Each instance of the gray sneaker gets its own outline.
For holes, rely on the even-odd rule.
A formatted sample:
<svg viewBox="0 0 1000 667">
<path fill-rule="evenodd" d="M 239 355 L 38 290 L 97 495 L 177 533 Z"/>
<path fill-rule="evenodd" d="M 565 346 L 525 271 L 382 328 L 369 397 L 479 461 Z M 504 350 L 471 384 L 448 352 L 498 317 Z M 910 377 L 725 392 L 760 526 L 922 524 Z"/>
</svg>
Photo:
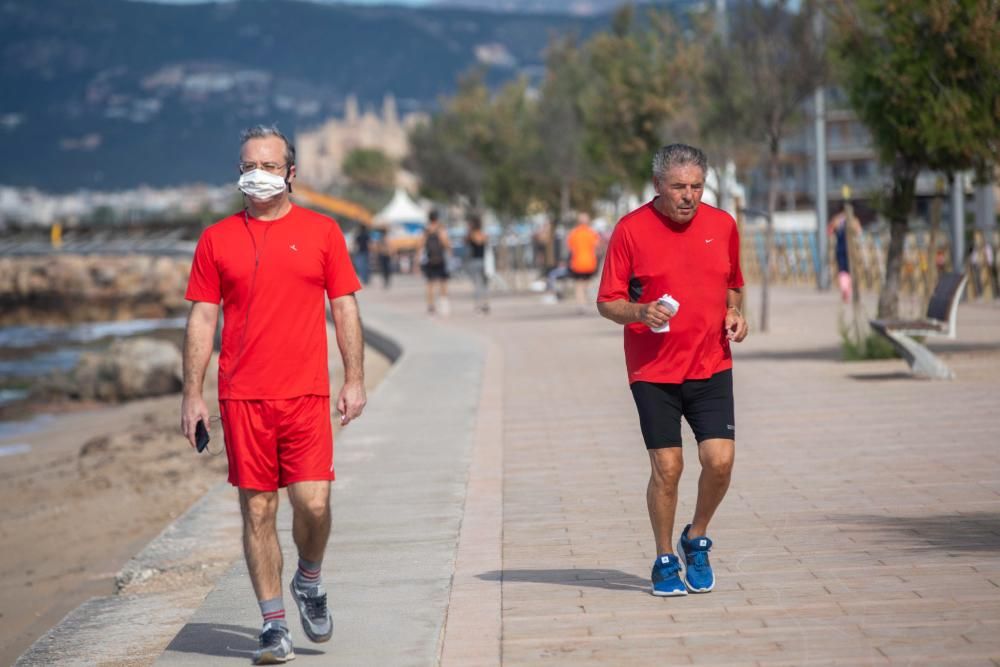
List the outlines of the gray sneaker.
<svg viewBox="0 0 1000 667">
<path fill-rule="evenodd" d="M 303 629 L 305 633 L 311 641 L 318 643 L 326 642 L 331 638 L 333 630 L 332 618 L 327 607 L 327 596 L 321 585 L 305 588 L 299 588 L 297 577 L 293 577 L 290 586 L 291 594 L 298 607 Z"/>
<path fill-rule="evenodd" d="M 259 638 L 260 648 L 253 653 L 253 665 L 265 665 L 282 664 L 295 658 L 290 634 L 288 628 L 276 622 L 269 622 L 264 625 Z"/>
</svg>

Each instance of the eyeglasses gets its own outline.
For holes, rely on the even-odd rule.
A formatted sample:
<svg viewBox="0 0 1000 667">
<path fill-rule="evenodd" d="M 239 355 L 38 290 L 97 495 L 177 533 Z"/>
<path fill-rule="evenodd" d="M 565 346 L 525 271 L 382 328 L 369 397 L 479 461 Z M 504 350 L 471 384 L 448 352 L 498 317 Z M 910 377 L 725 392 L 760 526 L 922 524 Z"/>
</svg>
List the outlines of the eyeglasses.
<svg viewBox="0 0 1000 667">
<path fill-rule="evenodd" d="M 251 162 L 241 162 L 239 165 L 240 172 L 244 173 L 258 169 L 258 168 L 271 173 L 278 174 L 286 168 L 287 164 L 278 164 L 270 162 L 261 163 Z"/>
</svg>

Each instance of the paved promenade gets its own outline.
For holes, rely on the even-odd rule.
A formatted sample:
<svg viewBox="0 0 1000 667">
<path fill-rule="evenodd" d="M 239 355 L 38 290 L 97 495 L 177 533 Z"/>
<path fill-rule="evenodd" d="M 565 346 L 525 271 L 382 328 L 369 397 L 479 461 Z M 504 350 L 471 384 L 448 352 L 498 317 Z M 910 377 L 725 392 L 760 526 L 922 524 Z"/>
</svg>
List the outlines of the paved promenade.
<svg viewBox="0 0 1000 667">
<path fill-rule="evenodd" d="M 836 296 L 807 290 L 777 290 L 773 298 L 772 333 L 754 334 L 736 349 L 738 452 L 734 484 L 712 527 L 719 587 L 712 594 L 665 600 L 646 595 L 650 562 L 656 557 L 643 501 L 648 467 L 631 398 L 626 389 L 619 329 L 595 316 L 575 316 L 572 306 L 542 307 L 532 298 L 500 300 L 490 318 L 467 319 L 459 302 L 451 325 L 492 337 L 502 351 L 503 562 L 500 571 L 474 573 L 478 578 L 502 582 L 501 655 L 505 664 L 741 664 L 778 665 L 947 664 L 1000 664 L 1000 490 L 1000 308 L 995 304 L 962 305 L 954 354 L 944 354 L 960 379 L 949 384 L 911 379 L 901 359 L 851 365 L 839 361 Z M 681 526 L 692 515 L 698 465 L 690 431 L 685 429 L 687 464 L 678 516 Z"/>
<path fill-rule="evenodd" d="M 371 326 L 399 342 L 404 354 L 371 399 L 365 418 L 338 436 L 334 536 L 325 564 L 336 628 L 332 643 L 312 646 L 302 635 L 295 610 L 289 611 L 299 665 L 380 665 L 1000 665 L 1000 312 L 998 304 L 961 305 L 957 341 L 931 344 L 958 374 L 952 383 L 911 379 L 902 360 L 840 363 L 836 296 L 805 289 L 775 289 L 771 330 L 736 346 L 737 460 L 733 485 L 711 528 L 718 585 L 714 593 L 662 600 L 647 594 L 654 547 L 644 504 L 648 465 L 624 372 L 620 327 L 566 305 L 542 305 L 536 295 L 497 297 L 491 316 L 474 316 L 466 288 L 458 281 L 450 318 L 434 321 L 424 315 L 421 285 L 404 280 L 387 293 L 374 286 L 364 294 L 363 313 Z M 162 653 L 157 664 L 246 664 L 259 620 L 244 565 L 237 561 Z M 691 433 L 684 427 L 686 466 L 677 523 L 690 521 L 699 465 Z M 43 664 L 46 655 L 71 656 L 73 646 L 57 628 L 24 657 L 23 664 Z M 80 655 L 80 662 L 124 662 L 130 654 L 109 649 L 99 660 Z M 216 539 L 206 518 L 202 539 Z M 286 564 L 294 561 L 285 530 Z"/>
</svg>

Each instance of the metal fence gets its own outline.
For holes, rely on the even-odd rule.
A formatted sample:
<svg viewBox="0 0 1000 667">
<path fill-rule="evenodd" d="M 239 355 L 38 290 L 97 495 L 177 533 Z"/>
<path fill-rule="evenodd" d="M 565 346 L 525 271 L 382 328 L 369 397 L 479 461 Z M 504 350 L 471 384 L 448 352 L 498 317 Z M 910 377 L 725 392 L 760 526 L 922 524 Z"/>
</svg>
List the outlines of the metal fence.
<svg viewBox="0 0 1000 667">
<path fill-rule="evenodd" d="M 939 273 L 953 270 L 949 238 L 942 232 L 933 235 L 928 229 L 908 233 L 905 239 L 901 280 L 901 296 L 925 300 L 934 289 Z M 797 285 L 816 285 L 816 268 L 820 262 L 815 232 L 775 232 L 773 253 L 768 264 L 770 281 L 774 284 Z M 965 268 L 971 273 L 966 296 L 973 299 L 1000 299 L 998 252 L 1000 248 L 1000 232 L 975 230 Z M 878 292 L 883 284 L 889 238 L 888 232 L 864 232 L 850 236 L 852 265 L 851 270 L 852 277 L 862 291 Z M 744 277 L 749 282 L 759 282 L 766 252 L 765 234 L 762 229 L 744 230 L 741 240 L 741 261 Z M 838 273 L 832 241 L 825 262 L 832 277 Z"/>
</svg>

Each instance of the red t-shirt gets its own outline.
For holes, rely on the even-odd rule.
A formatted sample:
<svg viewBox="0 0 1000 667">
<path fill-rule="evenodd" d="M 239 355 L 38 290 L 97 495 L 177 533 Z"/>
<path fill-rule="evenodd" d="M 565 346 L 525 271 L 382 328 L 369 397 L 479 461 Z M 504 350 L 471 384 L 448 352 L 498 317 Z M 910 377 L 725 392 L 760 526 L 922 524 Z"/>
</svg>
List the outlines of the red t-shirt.
<svg viewBox="0 0 1000 667">
<path fill-rule="evenodd" d="M 633 323 L 625 326 L 624 345 L 629 382 L 680 383 L 689 379 L 704 379 L 732 367 L 731 351 L 724 327 L 727 304 L 727 289 L 743 287 L 743 279 L 739 262 L 739 241 L 735 220 L 725 212 L 702 203 L 688 224 L 675 223 L 661 213 L 650 202 L 621 218 L 613 232 L 606 255 L 597 302 L 624 300 L 642 303 L 652 302 L 667 292 L 679 302 L 678 312 L 670 321 L 670 332 L 656 333 L 643 324 Z M 630 280 L 634 285 L 630 299 Z"/>
<path fill-rule="evenodd" d="M 333 219 L 294 205 L 286 215 L 274 221 L 246 220 L 242 211 L 207 227 L 197 244 L 185 298 L 191 301 L 222 303 L 224 320 L 219 368 L 219 399 L 284 399 L 307 395 L 330 396 L 324 293 L 331 299 L 358 291 L 360 287 L 340 227 Z"/>
</svg>

